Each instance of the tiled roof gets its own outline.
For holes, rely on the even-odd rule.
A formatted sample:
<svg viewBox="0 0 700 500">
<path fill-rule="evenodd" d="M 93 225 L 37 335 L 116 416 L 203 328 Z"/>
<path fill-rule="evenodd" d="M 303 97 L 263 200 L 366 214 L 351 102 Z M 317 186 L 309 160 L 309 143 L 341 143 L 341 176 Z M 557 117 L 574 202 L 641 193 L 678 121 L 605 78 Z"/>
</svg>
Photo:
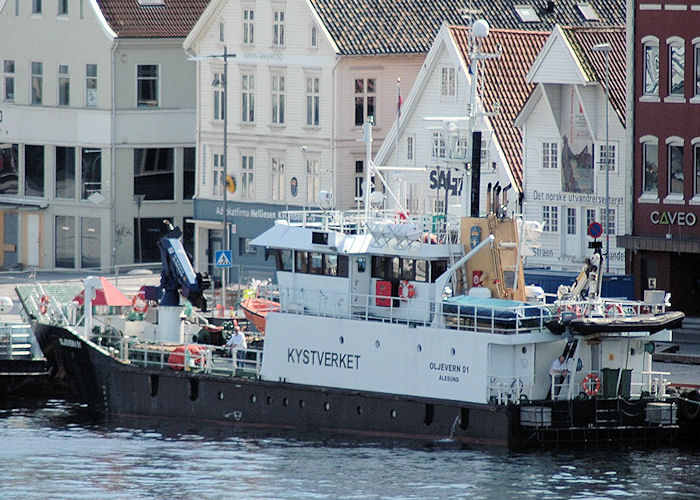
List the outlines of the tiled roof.
<svg viewBox="0 0 700 500">
<path fill-rule="evenodd" d="M 209 0 L 164 0 L 163 5 L 140 5 L 138 0 L 96 0 L 111 29 L 121 38 L 183 38 L 187 36 L 209 3 Z"/>
<path fill-rule="evenodd" d="M 600 21 L 586 21 L 577 6 L 580 0 L 458 0 L 308 0 L 319 16 L 342 55 L 428 53 L 434 38 L 443 22 L 453 25 L 471 25 L 470 21 L 464 19 L 463 14 L 471 5 L 475 16 L 486 20 L 492 28 L 533 31 L 551 31 L 555 25 L 617 26 L 625 24 L 625 0 L 588 0 L 600 17 Z M 531 5 L 540 18 L 539 22 L 523 22 L 515 11 L 515 5 Z M 551 11 L 546 9 L 551 4 Z"/>
<path fill-rule="evenodd" d="M 609 55 L 609 99 L 623 126 L 626 124 L 625 102 L 626 98 L 626 28 L 622 26 L 604 28 L 600 27 L 563 27 L 562 30 L 575 53 L 582 65 L 587 78 L 591 81 L 598 81 L 605 88 L 606 83 L 605 74 L 605 57 L 604 53 L 591 50 L 596 44 L 609 43 L 611 47 L 611 51 Z"/>
<path fill-rule="evenodd" d="M 514 125 L 516 117 L 536 85 L 527 83 L 526 76 L 530 68 L 549 36 L 548 32 L 505 30 L 492 29 L 482 45 L 482 53 L 497 53 L 499 44 L 502 48 L 500 58 L 483 61 L 483 87 L 481 102 L 485 111 L 492 111 L 494 103 L 500 103 L 498 114 L 489 118 L 518 188 L 521 192 L 523 175 L 522 132 Z M 459 26 L 452 26 L 451 32 L 464 60 L 469 63 L 469 48 L 468 39 L 469 29 Z"/>
</svg>

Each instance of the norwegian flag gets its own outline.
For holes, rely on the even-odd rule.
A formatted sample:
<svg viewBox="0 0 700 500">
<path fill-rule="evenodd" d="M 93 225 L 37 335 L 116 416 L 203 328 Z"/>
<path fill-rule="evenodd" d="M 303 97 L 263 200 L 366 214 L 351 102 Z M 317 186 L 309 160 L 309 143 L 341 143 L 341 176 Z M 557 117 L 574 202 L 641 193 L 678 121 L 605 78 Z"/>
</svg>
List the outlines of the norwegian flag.
<svg viewBox="0 0 700 500">
<path fill-rule="evenodd" d="M 401 117 L 401 113 L 402 99 L 400 89 L 400 77 L 398 77 L 397 80 L 397 117 L 399 118 Z"/>
</svg>

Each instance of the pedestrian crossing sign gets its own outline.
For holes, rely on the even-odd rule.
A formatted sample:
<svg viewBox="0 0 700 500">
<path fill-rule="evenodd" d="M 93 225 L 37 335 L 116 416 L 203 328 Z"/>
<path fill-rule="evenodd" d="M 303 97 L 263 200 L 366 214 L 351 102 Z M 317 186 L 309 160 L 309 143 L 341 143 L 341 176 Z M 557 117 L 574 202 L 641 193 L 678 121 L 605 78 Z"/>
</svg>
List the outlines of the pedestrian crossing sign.
<svg viewBox="0 0 700 500">
<path fill-rule="evenodd" d="M 215 264 L 217 268 L 228 268 L 232 267 L 232 257 L 231 250 L 217 250 L 215 253 Z"/>
</svg>

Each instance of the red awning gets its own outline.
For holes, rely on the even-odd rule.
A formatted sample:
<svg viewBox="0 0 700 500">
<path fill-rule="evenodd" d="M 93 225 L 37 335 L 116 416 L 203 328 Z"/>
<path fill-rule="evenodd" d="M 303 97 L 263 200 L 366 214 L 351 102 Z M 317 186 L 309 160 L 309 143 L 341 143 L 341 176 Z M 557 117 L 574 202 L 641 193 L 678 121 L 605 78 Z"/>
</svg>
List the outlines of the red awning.
<svg viewBox="0 0 700 500">
<path fill-rule="evenodd" d="M 95 289 L 95 297 L 92 301 L 92 305 L 121 306 L 131 306 L 131 301 L 104 277 L 99 277 L 103 289 Z M 84 289 L 73 300 L 82 305 L 84 302 Z"/>
</svg>

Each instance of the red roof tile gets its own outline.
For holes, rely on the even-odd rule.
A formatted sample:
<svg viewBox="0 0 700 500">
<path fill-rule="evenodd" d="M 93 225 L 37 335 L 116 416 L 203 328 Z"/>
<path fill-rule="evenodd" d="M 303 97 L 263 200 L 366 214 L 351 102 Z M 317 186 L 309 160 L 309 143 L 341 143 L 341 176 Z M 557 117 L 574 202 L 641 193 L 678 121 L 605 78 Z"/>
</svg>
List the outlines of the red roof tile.
<svg viewBox="0 0 700 500">
<path fill-rule="evenodd" d="M 518 190 L 522 191 L 523 175 L 522 133 L 514 124 L 516 118 L 535 86 L 526 82 L 526 76 L 535 59 L 549 36 L 548 32 L 506 30 L 492 29 L 482 45 L 482 51 L 486 53 L 496 53 L 499 45 L 503 48 L 500 58 L 483 61 L 483 89 L 481 97 L 482 106 L 487 111 L 492 111 L 496 101 L 500 104 L 499 113 L 489 118 L 517 186 Z M 451 32 L 465 61 L 469 62 L 468 28 L 461 26 L 451 26 Z"/>
<path fill-rule="evenodd" d="M 96 0 L 111 29 L 121 38 L 183 38 L 187 36 L 209 3 L 209 0 L 164 0 L 164 5 L 140 5 L 138 0 Z"/>
</svg>

